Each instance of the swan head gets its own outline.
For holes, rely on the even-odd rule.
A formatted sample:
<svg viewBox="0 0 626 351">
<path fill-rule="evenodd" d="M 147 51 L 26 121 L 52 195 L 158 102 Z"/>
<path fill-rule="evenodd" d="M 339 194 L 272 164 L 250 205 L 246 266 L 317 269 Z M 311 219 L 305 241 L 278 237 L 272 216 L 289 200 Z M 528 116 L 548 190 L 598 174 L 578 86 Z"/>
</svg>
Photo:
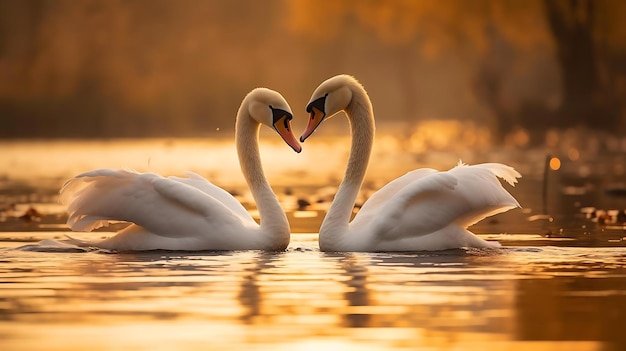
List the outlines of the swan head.
<svg viewBox="0 0 626 351">
<path fill-rule="evenodd" d="M 290 106 L 281 94 L 275 91 L 265 88 L 258 88 L 253 90 L 246 96 L 248 113 L 253 119 L 259 123 L 273 128 L 292 149 L 300 154 L 302 148 L 293 133 L 290 123 L 293 117 Z"/>
<path fill-rule="evenodd" d="M 346 109 L 352 100 L 352 91 L 349 86 L 356 84 L 360 84 L 352 76 L 346 75 L 337 75 L 323 82 L 317 87 L 307 105 L 306 110 L 309 114 L 309 120 L 307 126 L 300 138 L 300 141 L 303 142 L 310 136 L 323 121 Z"/>
</svg>

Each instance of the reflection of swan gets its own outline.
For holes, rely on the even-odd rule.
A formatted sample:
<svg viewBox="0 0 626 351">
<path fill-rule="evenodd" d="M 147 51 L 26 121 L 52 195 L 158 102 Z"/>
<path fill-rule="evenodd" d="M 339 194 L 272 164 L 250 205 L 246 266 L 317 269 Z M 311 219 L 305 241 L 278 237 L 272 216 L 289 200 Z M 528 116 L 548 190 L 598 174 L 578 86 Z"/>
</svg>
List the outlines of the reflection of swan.
<svg viewBox="0 0 626 351">
<path fill-rule="evenodd" d="M 344 297 L 350 307 L 356 307 L 356 313 L 353 309 L 344 315 L 345 319 L 346 327 L 351 328 L 366 327 L 370 327 L 372 314 L 363 311 L 359 311 L 357 307 L 367 306 L 371 305 L 369 290 L 367 286 L 367 281 L 368 271 L 365 265 L 359 262 L 359 258 L 350 253 L 343 257 L 341 261 L 345 274 L 349 279 L 345 281 L 346 287 Z"/>
<path fill-rule="evenodd" d="M 272 273 L 267 272 L 276 266 L 273 264 L 281 258 L 274 253 L 266 252 L 252 252 L 256 255 L 247 260 L 247 267 L 241 273 L 245 272 L 240 287 L 239 295 L 237 295 L 238 301 L 242 308 L 239 317 L 242 323 L 249 325 L 253 325 L 258 322 L 256 318 L 262 316 L 265 308 L 267 304 L 264 300 L 264 295 L 261 287 L 264 280 L 261 278 Z"/>
<path fill-rule="evenodd" d="M 185 178 L 173 177 L 165 178 L 155 174 L 106 169 L 97 170 L 81 174 L 69 180 L 61 189 L 60 198 L 62 203 L 68 205 L 68 224 L 72 230 L 88 231 L 107 225 L 112 221 L 123 221 L 133 223 L 112 237 L 91 245 L 103 248 L 123 251 L 164 249 L 169 250 L 235 250 L 246 249 L 283 250 L 289 245 L 290 229 L 286 216 L 265 177 L 261 166 L 258 145 L 259 124 L 271 125 L 297 153 L 302 150 L 291 130 L 290 121 L 292 117 L 290 106 L 280 94 L 268 89 L 260 88 L 252 91 L 244 99 L 237 114 L 236 127 L 236 142 L 241 168 L 257 204 L 261 218 L 261 225 L 257 224 L 241 204 L 228 193 L 196 174 L 187 173 Z"/>
<path fill-rule="evenodd" d="M 303 141 L 312 134 L 322 121 L 344 110 L 350 122 L 352 135 L 351 152 L 344 178 L 320 229 L 319 244 L 323 251 L 392 251 L 439 250 L 463 247 L 498 247 L 499 243 L 489 243 L 469 232 L 466 227 L 486 217 L 519 206 L 518 202 L 502 187 L 496 177 L 501 177 L 513 186 L 520 174 L 512 168 L 505 165 L 494 163 L 470 166 L 460 165 L 447 172 L 438 172 L 432 169 L 417 169 L 391 182 L 372 195 L 349 224 L 349 220 L 366 171 L 374 136 L 374 120 L 372 106 L 366 91 L 354 78 L 346 75 L 339 75 L 325 81 L 314 92 L 306 111 L 310 113 L 309 123 L 299 140 Z"/>
</svg>

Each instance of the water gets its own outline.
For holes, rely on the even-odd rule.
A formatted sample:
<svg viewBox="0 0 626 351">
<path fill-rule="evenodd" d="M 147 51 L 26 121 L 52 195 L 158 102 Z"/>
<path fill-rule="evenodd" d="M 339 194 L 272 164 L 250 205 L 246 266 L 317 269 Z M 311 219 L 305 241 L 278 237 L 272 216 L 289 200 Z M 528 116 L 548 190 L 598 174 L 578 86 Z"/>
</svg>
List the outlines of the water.
<svg viewBox="0 0 626 351">
<path fill-rule="evenodd" d="M 0 270 L 0 344 L 3 350 L 45 350 L 176 349 L 280 350 L 347 349 L 353 350 L 400 349 L 546 349 L 619 350 L 626 346 L 623 322 L 626 317 L 626 254 L 622 248 L 527 247 L 515 246 L 497 250 L 457 250 L 435 253 L 320 253 L 314 234 L 296 234 L 287 252 L 269 253 L 255 251 L 186 253 L 162 252 L 113 254 L 96 251 L 77 253 L 28 252 L 3 249 Z"/>
<path fill-rule="evenodd" d="M 586 206 L 605 210 L 626 208 L 622 198 L 607 195 L 602 184 L 613 183 L 616 175 L 608 171 L 603 177 L 587 176 L 580 188 L 580 179 L 563 170 L 552 175 L 547 202 L 549 216 L 542 216 L 542 176 L 532 169 L 541 169 L 544 155 L 514 154 L 501 161 L 496 154 L 475 157 L 511 163 L 525 174 L 519 186 L 511 191 L 525 207 L 480 223 L 471 229 L 506 246 L 496 250 L 455 250 L 432 253 L 323 253 L 318 250 L 316 231 L 328 202 L 316 201 L 306 209 L 297 210 L 295 201 L 308 195 L 310 201 L 325 194 L 324 185 L 335 186 L 343 156 L 322 163 L 330 169 L 308 170 L 298 161 L 286 171 L 267 171 L 293 224 L 292 242 L 286 252 L 269 253 L 256 251 L 111 253 L 97 250 L 78 250 L 51 246 L 39 251 L 15 250 L 48 239 L 60 240 L 67 234 L 84 239 L 110 236 L 112 232 L 70 233 L 64 226 L 63 208 L 55 204 L 58 188 L 68 173 L 92 169 L 99 165 L 124 168 L 143 160 L 147 170 L 180 175 L 181 169 L 192 169 L 224 181 L 255 212 L 240 181 L 227 182 L 231 165 L 228 147 L 204 169 L 193 168 L 195 156 L 187 160 L 180 154 L 200 155 L 201 149 L 220 149 L 219 145 L 164 143 L 133 144 L 120 160 L 115 158 L 129 143 L 110 143 L 107 157 L 95 152 L 103 146 L 90 143 L 80 147 L 27 143 L 17 149 L 23 157 L 3 158 L 5 174 L 0 179 L 0 299 L 0 350 L 208 350 L 475 350 L 496 349 L 519 350 L 626 350 L 626 334 L 622 331 L 626 316 L 626 233 L 621 223 L 601 223 L 587 214 Z M 402 172 L 406 163 L 387 162 L 398 166 L 372 172 L 369 188 Z M 50 158 L 37 158 L 40 148 L 49 150 Z M 62 160 L 69 148 L 76 163 Z M 31 207 L 40 215 L 20 218 Z M 216 161 L 224 167 L 211 166 Z M 463 159 L 474 163 L 469 155 Z"/>
</svg>

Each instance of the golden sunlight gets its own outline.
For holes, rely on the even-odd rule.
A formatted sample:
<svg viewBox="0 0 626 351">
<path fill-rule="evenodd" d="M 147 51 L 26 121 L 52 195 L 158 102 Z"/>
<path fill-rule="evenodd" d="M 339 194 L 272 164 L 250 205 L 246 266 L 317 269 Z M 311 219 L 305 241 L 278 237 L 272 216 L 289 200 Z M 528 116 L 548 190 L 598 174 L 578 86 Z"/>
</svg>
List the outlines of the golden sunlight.
<svg viewBox="0 0 626 351">
<path fill-rule="evenodd" d="M 420 122 L 415 126 L 409 141 L 412 150 L 416 152 L 423 152 L 431 150 L 444 150 L 442 149 L 455 150 L 463 149 L 469 147 L 474 149 L 483 150 L 491 145 L 491 134 L 487 128 L 473 123 L 455 120 L 442 120 L 428 119 Z"/>
</svg>

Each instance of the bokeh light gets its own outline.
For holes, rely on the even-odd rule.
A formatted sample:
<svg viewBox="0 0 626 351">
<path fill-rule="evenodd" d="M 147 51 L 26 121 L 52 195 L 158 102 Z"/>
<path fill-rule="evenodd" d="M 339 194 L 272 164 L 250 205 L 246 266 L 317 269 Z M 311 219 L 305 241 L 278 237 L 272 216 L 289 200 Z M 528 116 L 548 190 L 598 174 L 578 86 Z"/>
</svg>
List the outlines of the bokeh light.
<svg viewBox="0 0 626 351">
<path fill-rule="evenodd" d="M 561 167 L 561 161 L 560 159 L 556 157 L 552 157 L 549 162 L 549 165 L 551 169 L 555 171 L 560 169 Z"/>
</svg>

